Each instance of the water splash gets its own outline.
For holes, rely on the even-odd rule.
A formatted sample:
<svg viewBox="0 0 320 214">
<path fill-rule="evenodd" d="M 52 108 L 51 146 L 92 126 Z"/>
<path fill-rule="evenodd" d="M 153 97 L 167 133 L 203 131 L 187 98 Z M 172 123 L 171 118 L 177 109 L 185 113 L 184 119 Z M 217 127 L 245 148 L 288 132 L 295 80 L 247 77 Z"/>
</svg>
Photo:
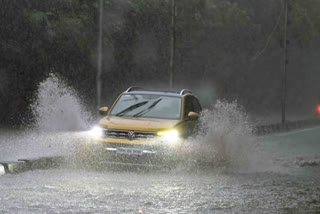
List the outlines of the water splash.
<svg viewBox="0 0 320 214">
<path fill-rule="evenodd" d="M 92 117 L 90 113 L 86 111 L 75 91 L 70 87 L 56 74 L 50 74 L 48 78 L 39 84 L 39 86 L 35 100 L 30 107 L 35 118 L 35 122 L 34 126 L 19 130 L 5 130 L 0 133 L 0 144 L 2 149 L 0 152 L 0 160 L 7 160 L 15 161 L 18 159 L 36 159 L 40 157 L 63 156 L 73 155 L 71 154 L 78 143 L 86 139 L 86 135 L 80 130 L 87 130 L 92 122 Z"/>
<path fill-rule="evenodd" d="M 32 112 L 36 119 L 35 126 L 38 130 L 43 131 L 65 131 L 84 130 L 88 128 L 92 117 L 89 112 L 84 109 L 75 91 L 70 87 L 60 78 L 54 74 L 50 74 L 48 78 L 44 81 L 40 83 L 37 93 L 35 102 L 31 106 Z"/>
<path fill-rule="evenodd" d="M 188 143 L 192 146 L 198 159 L 199 159 L 203 162 L 227 166 L 239 170 L 261 170 L 269 168 L 266 159 L 257 148 L 258 142 L 256 137 L 252 133 L 253 126 L 251 124 L 248 116 L 241 106 L 236 102 L 217 101 L 211 110 L 205 110 L 201 113 L 200 120 L 200 130 L 197 136 L 188 139 Z"/>
</svg>

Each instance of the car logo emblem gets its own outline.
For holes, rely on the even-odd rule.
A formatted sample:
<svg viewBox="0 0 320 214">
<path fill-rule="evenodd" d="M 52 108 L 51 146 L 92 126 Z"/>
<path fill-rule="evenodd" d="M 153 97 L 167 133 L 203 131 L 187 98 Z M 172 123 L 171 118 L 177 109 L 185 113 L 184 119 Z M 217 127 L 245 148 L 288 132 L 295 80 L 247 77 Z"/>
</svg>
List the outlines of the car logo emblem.
<svg viewBox="0 0 320 214">
<path fill-rule="evenodd" d="M 128 134 L 128 139 L 130 140 L 134 140 L 135 136 L 135 132 L 133 131 L 129 131 Z"/>
</svg>

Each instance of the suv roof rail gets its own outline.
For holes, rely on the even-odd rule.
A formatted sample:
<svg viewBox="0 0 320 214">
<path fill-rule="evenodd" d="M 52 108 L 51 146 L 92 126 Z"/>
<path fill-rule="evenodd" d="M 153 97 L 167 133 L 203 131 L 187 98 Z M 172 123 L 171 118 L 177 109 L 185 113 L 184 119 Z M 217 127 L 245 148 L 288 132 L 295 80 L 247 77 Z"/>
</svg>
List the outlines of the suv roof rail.
<svg viewBox="0 0 320 214">
<path fill-rule="evenodd" d="M 125 92 L 128 92 L 138 90 L 143 88 L 136 86 L 132 86 L 128 88 Z"/>
<path fill-rule="evenodd" d="M 188 89 L 183 89 L 180 91 L 180 95 L 188 94 L 192 94 L 192 91 Z"/>
</svg>

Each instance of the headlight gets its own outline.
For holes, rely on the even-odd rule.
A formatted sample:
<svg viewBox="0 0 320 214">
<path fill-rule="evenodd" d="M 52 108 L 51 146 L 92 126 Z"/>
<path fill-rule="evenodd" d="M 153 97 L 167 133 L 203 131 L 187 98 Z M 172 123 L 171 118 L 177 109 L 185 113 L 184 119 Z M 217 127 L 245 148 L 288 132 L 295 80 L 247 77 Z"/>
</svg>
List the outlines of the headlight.
<svg viewBox="0 0 320 214">
<path fill-rule="evenodd" d="M 98 126 L 96 126 L 94 127 L 89 131 L 89 135 L 93 137 L 102 137 L 104 134 L 104 130 L 106 130 Z"/>
<path fill-rule="evenodd" d="M 159 132 L 158 133 L 157 132 L 158 136 L 162 137 L 162 139 L 170 143 L 178 143 L 179 139 L 179 134 L 177 130 L 171 130 L 167 131 Z"/>
</svg>

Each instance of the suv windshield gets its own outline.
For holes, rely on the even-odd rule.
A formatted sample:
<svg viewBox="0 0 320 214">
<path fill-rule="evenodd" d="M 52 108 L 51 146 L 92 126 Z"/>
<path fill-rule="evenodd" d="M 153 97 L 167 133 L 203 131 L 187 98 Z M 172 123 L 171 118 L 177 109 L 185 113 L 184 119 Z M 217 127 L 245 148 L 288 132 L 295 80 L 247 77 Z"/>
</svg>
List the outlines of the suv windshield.
<svg viewBox="0 0 320 214">
<path fill-rule="evenodd" d="M 181 115 L 181 98 L 179 97 L 166 96 L 162 95 L 146 94 L 126 94 L 121 96 L 113 108 L 110 114 L 112 116 L 118 116 L 141 117 L 154 118 L 175 119 L 180 119 Z"/>
</svg>

